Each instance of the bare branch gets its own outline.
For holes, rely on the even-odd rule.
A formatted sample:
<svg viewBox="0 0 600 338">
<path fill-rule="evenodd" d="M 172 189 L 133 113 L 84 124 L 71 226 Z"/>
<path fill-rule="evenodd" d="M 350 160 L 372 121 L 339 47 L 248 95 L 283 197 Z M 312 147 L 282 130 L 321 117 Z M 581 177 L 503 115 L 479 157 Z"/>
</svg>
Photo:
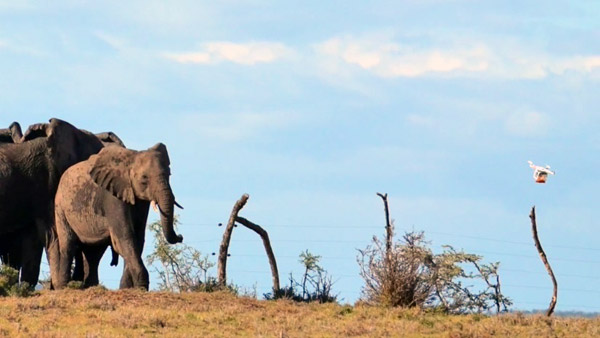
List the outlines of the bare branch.
<svg viewBox="0 0 600 338">
<path fill-rule="evenodd" d="M 273 287 L 274 292 L 280 289 L 280 285 L 277 265 L 275 257 L 270 242 L 268 234 L 263 228 L 242 217 L 238 216 L 236 218 L 237 222 L 254 231 L 259 234 L 263 241 L 264 246 L 268 257 L 271 268 L 272 273 Z"/>
<path fill-rule="evenodd" d="M 546 313 L 547 316 L 550 317 L 554 311 L 555 305 L 556 307 L 558 289 L 557 282 L 551 267 L 548 261 L 545 253 L 542 247 L 538 237 L 536 220 L 535 209 L 534 205 L 529 216 L 531 220 L 532 230 L 534 242 L 539 254 L 542 261 L 545 266 L 552 281 L 553 285 L 553 295 L 548 309 Z"/>
<path fill-rule="evenodd" d="M 390 257 L 391 247 L 392 249 L 393 233 L 393 226 L 390 217 L 388 201 L 387 197 L 388 197 L 387 193 L 383 194 L 379 193 L 376 194 L 383 199 L 385 213 L 386 223 L 386 256 Z"/>
<path fill-rule="evenodd" d="M 227 285 L 226 284 L 226 266 L 228 253 L 228 249 L 235 221 L 239 212 L 245 205 L 249 197 L 249 194 L 244 194 L 235 204 L 233 208 L 226 228 L 224 232 L 222 241 L 220 247 L 218 261 L 218 283 L 223 286 Z"/>
</svg>

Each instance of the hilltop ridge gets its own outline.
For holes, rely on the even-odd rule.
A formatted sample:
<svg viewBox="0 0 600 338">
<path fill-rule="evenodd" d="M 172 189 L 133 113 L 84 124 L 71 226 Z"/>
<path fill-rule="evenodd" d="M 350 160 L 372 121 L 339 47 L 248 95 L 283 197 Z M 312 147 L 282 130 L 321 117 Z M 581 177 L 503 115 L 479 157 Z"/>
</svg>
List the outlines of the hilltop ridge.
<svg viewBox="0 0 600 338">
<path fill-rule="evenodd" d="M 299 304 L 288 301 L 267 301 L 235 296 L 226 292 L 208 293 L 185 293 L 145 292 L 137 290 L 112 291 L 101 288 L 93 288 L 85 290 L 40 291 L 34 296 L 26 298 L 7 297 L 0 299 L 0 336 L 30 335 L 35 336 L 86 336 L 90 337 L 149 336 L 213 337 L 230 336 L 286 337 L 309 336 L 329 337 L 350 336 L 356 337 L 379 336 L 441 336 L 445 337 L 488 336 L 530 336 L 587 337 L 600 335 L 600 318 L 546 318 L 539 315 L 509 314 L 498 316 L 469 315 L 455 316 L 422 312 L 417 309 L 400 309 L 376 307 L 361 305 L 354 306 L 333 304 Z"/>
</svg>

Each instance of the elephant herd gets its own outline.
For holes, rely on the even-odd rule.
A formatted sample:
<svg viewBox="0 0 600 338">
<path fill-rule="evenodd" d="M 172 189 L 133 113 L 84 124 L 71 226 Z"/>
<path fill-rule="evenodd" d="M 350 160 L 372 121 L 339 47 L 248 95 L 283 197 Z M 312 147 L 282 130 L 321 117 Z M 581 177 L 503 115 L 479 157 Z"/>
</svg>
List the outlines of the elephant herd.
<svg viewBox="0 0 600 338">
<path fill-rule="evenodd" d="M 167 242 L 173 244 L 183 241 L 183 237 L 175 233 L 173 226 L 174 206 L 178 206 L 169 183 L 170 163 L 166 146 L 160 143 L 144 151 L 136 151 L 125 148 L 123 142 L 112 132 L 96 134 L 75 127 L 67 122 L 53 118 L 49 122 L 31 125 L 24 134 L 16 121 L 6 129 L 0 129 L 0 258 L 3 263 L 20 271 L 20 281 L 36 285 L 39 277 L 42 254 L 45 249 L 50 267 L 51 287 L 57 289 L 64 288 L 70 280 L 82 281 L 84 286 L 98 285 L 98 267 L 101 257 L 110 245 L 113 255 L 111 265 L 117 265 L 119 255 L 125 260 L 120 288 L 137 287 L 149 289 L 149 277 L 141 257 L 144 244 L 145 229 L 150 205 L 154 203 L 160 213 L 162 229 Z"/>
</svg>

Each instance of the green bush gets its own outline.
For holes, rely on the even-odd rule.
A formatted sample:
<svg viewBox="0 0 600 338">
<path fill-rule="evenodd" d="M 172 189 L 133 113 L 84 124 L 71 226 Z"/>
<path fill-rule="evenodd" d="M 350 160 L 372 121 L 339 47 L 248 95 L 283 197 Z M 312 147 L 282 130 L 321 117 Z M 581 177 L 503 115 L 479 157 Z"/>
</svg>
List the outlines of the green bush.
<svg viewBox="0 0 600 338">
<path fill-rule="evenodd" d="M 29 283 L 25 282 L 19 283 L 19 271 L 6 265 L 2 265 L 0 268 L 0 296 L 28 297 L 34 294 L 34 287 L 29 285 Z"/>
<path fill-rule="evenodd" d="M 332 295 L 332 287 L 334 283 L 328 274 L 319 264 L 321 256 L 314 255 L 307 250 L 300 254 L 300 263 L 304 265 L 304 272 L 301 281 L 296 281 L 290 272 L 289 286 L 285 286 L 278 290 L 274 290 L 270 293 L 264 294 L 266 300 L 289 299 L 298 302 L 309 302 L 330 303 L 337 302 L 337 295 Z"/>
</svg>

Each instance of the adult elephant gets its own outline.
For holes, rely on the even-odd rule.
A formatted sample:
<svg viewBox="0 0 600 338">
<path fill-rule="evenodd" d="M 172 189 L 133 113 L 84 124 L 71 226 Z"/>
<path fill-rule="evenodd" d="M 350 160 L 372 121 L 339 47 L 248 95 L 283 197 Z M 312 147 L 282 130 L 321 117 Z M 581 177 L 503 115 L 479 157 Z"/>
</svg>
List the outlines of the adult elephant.
<svg viewBox="0 0 600 338">
<path fill-rule="evenodd" d="M 21 248 L 25 243 L 21 243 L 21 238 L 31 230 L 27 229 L 28 230 L 23 230 L 0 237 L 0 258 L 3 264 L 7 265 L 16 269 L 20 269 L 21 265 L 22 265 Z M 7 144 L 13 144 L 20 143 L 22 138 L 22 130 L 20 125 L 18 122 L 14 122 L 7 128 L 0 129 L 0 146 Z"/>
<path fill-rule="evenodd" d="M 71 278 L 74 281 L 78 281 L 83 282 L 85 286 L 90 286 L 97 285 L 99 282 L 97 276 L 97 266 L 107 247 L 96 247 L 92 246 L 87 248 L 87 255 L 83 256 L 83 249 L 78 250 L 75 254 L 74 257 L 75 262 Z M 125 148 L 123 141 L 118 136 L 112 132 L 104 132 L 95 134 L 101 141 L 104 147 L 109 147 L 113 146 Z M 111 245 L 111 251 L 112 257 L 110 265 L 113 266 L 118 266 L 118 255 Z M 90 264 L 88 261 L 88 257 L 93 261 L 96 266 L 90 269 Z"/>
<path fill-rule="evenodd" d="M 34 286 L 38 280 L 43 247 L 46 246 L 49 264 L 58 263 L 58 257 L 53 255 L 57 252 L 48 246 L 57 242 L 48 240 L 56 237 L 54 229 L 54 199 L 61 175 L 72 165 L 87 159 L 101 150 L 103 146 L 100 140 L 95 135 L 79 129 L 64 121 L 53 118 L 49 122 L 30 126 L 18 144 L 4 144 L 0 149 L 0 247 L 0 251 L 6 251 L 7 242 L 14 244 L 8 251 L 20 261 L 16 265 L 21 268 L 20 280 Z"/>
<path fill-rule="evenodd" d="M 109 244 L 124 258 L 125 264 L 120 284 L 120 288 L 139 287 L 148 289 L 149 283 L 148 272 L 144 265 L 141 257 L 144 244 L 145 230 L 150 203 L 154 200 L 160 211 L 163 233 L 168 243 L 174 244 L 182 241 L 183 237 L 174 231 L 173 222 L 175 199 L 169 183 L 170 163 L 166 146 L 160 143 L 145 151 L 137 151 L 116 147 L 106 147 L 98 154 L 66 171 L 59 185 L 55 201 L 56 205 L 55 213 L 57 236 L 60 249 L 60 264 L 57 270 L 52 270 L 52 279 L 56 281 L 56 288 L 63 288 L 69 281 L 70 263 L 74 254 L 81 248 L 89 263 L 90 273 L 83 284 L 90 285 L 97 281 L 98 252 L 103 252 Z"/>
</svg>

